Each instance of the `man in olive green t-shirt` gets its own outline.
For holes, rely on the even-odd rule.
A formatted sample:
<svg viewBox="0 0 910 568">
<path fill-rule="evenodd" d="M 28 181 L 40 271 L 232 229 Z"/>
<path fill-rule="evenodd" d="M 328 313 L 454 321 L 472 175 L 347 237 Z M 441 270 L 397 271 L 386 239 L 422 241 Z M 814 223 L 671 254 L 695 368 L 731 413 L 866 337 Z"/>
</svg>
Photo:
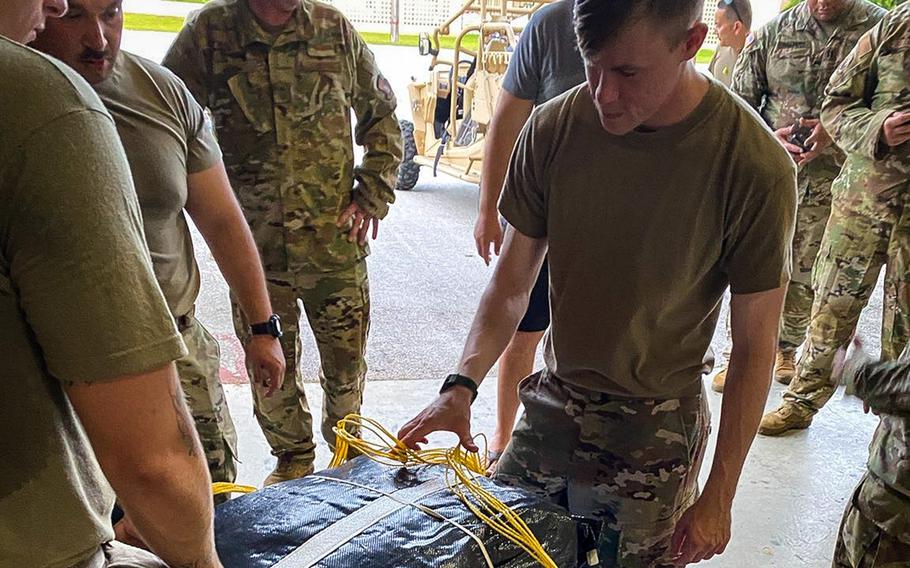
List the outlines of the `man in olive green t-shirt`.
<svg viewBox="0 0 910 568">
<path fill-rule="evenodd" d="M 124 20 L 120 0 L 72 0 L 66 18 L 51 22 L 31 45 L 67 63 L 92 85 L 115 120 L 131 168 L 142 215 L 145 235 L 157 279 L 189 352 L 177 362 L 178 374 L 204 448 L 213 482 L 234 482 L 236 475 L 236 434 L 220 380 L 220 350 L 217 342 L 194 316 L 194 306 L 201 282 L 185 211 L 189 214 L 207 242 L 232 291 L 251 323 L 268 322 L 272 311 L 257 250 L 227 178 L 211 123 L 186 87 L 172 72 L 146 59 L 119 50 Z M 255 383 L 270 385 L 270 393 L 282 382 L 285 363 L 277 335 L 256 335 L 246 348 L 250 367 L 261 372 Z"/>
<path fill-rule="evenodd" d="M 621 567 L 686 565 L 722 554 L 730 538 L 732 500 L 768 394 L 780 313 L 788 275 L 796 204 L 795 167 L 756 114 L 723 87 L 699 74 L 691 61 L 706 37 L 699 0 L 662 3 L 659 13 L 634 0 L 576 0 L 575 22 L 580 52 L 585 59 L 587 82 L 538 108 L 524 128 L 513 154 L 499 209 L 509 223 L 503 253 L 482 300 L 456 374 L 448 376 L 436 401 L 400 430 L 401 441 L 413 448 L 435 430 L 454 431 L 467 449 L 477 451 L 470 432 L 470 405 L 476 389 L 515 330 L 543 256 L 549 253 L 552 324 L 545 345 L 545 370 L 524 380 L 519 393 L 526 409 L 498 466 L 495 479 L 533 491 L 580 515 L 603 520 L 598 550 L 603 565 Z M 704 490 L 699 492 L 698 475 L 709 430 L 702 375 L 711 368 L 706 356 L 717 321 L 721 299 L 728 284 L 731 290 L 733 349 L 714 462 Z"/>
<path fill-rule="evenodd" d="M 152 272 L 127 162 L 111 118 L 85 81 L 65 66 L 6 38 L 27 41 L 43 27 L 45 16 L 60 16 L 66 8 L 65 0 L 17 0 L 0 3 L 0 77 L 16 79 L 0 81 L 0 291 L 0 433 L 0 568 L 55 568 L 117 566 L 160 568 L 166 565 L 220 568 L 215 551 L 209 478 L 197 436 L 188 427 L 190 417 L 182 397 L 173 361 L 186 353 Z M 161 558 L 114 542 L 110 518 L 114 489 L 135 522 L 137 532 Z"/>
</svg>

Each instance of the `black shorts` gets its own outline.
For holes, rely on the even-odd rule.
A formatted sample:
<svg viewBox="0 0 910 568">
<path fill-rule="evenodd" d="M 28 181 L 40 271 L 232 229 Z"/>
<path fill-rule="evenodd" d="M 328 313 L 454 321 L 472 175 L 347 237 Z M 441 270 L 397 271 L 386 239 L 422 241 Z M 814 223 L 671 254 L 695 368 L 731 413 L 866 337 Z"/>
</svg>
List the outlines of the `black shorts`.
<svg viewBox="0 0 910 568">
<path fill-rule="evenodd" d="M 545 259 L 540 270 L 537 280 L 530 295 L 527 311 L 519 325 L 517 330 L 521 332 L 539 332 L 544 331 L 549 327 L 550 323 L 549 289 L 548 276 L 548 264 L 546 259 Z"/>
</svg>

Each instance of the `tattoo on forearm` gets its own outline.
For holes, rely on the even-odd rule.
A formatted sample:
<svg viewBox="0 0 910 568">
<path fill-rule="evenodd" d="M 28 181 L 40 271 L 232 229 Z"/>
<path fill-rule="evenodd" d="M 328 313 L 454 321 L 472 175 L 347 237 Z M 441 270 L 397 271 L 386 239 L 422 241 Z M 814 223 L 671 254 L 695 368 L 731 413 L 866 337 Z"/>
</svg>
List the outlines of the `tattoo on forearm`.
<svg viewBox="0 0 910 568">
<path fill-rule="evenodd" d="M 193 426 L 187 423 L 186 416 L 186 409 L 183 397 L 183 393 L 178 390 L 172 390 L 170 394 L 175 411 L 177 422 L 177 428 L 190 456 L 197 456 L 197 446 L 193 434 Z"/>
</svg>

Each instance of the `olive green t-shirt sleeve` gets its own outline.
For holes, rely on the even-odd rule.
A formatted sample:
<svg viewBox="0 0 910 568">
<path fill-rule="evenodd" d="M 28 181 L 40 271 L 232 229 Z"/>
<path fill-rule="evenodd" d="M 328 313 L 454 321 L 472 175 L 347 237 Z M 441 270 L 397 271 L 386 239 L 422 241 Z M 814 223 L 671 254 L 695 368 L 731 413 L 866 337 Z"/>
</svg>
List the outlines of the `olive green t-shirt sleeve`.
<svg viewBox="0 0 910 568">
<path fill-rule="evenodd" d="M 743 202 L 733 204 L 734 222 L 727 236 L 724 264 L 733 294 L 750 294 L 776 289 L 786 284 L 790 280 L 791 262 L 791 245 L 794 233 L 797 201 L 795 170 L 791 170 L 782 176 L 754 175 L 752 191 L 744 192 Z"/>
<path fill-rule="evenodd" d="M 37 129 L 26 139 L 15 163 L 0 165 L 5 186 L 14 188 L 9 202 L 0 207 L 5 216 L 4 255 L 23 311 L 41 349 L 49 372 L 63 382 L 95 382 L 153 370 L 184 355 L 186 351 L 155 280 L 144 241 L 139 211 L 127 161 L 112 120 L 100 111 L 80 111 L 66 114 Z"/>
<path fill-rule="evenodd" d="M 210 168 L 222 160 L 221 151 L 214 132 L 214 127 L 210 116 L 196 100 L 187 88 L 180 82 L 180 101 L 186 108 L 185 114 L 188 118 L 186 127 L 187 153 L 187 173 L 191 174 L 200 172 Z"/>
<path fill-rule="evenodd" d="M 547 217 L 545 184 L 542 164 L 547 158 L 543 150 L 549 146 L 541 142 L 547 137 L 542 136 L 542 126 L 537 119 L 540 115 L 536 110 L 526 123 L 517 141 L 512 154 L 499 206 L 500 213 L 517 231 L 531 238 L 543 238 L 547 236 Z"/>
</svg>

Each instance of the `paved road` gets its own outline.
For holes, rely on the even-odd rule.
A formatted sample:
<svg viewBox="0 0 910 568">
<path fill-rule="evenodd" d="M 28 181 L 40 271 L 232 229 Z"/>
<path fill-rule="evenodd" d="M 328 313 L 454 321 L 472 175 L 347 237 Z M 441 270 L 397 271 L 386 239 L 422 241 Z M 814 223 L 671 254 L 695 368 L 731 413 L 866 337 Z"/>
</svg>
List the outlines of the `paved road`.
<svg viewBox="0 0 910 568">
<path fill-rule="evenodd" d="M 476 196 L 475 187 L 424 171 L 415 191 L 401 194 L 388 219 L 384 222 L 369 262 L 373 295 L 373 320 L 368 359 L 370 368 L 364 413 L 396 429 L 433 397 L 441 377 L 452 370 L 478 299 L 491 271 L 473 254 L 472 227 Z M 748 461 L 734 511 L 734 539 L 725 555 L 704 565 L 723 568 L 754 567 L 829 567 L 836 529 L 845 503 L 861 474 L 875 418 L 864 415 L 855 400 L 846 400 L 838 393 L 809 430 L 781 439 L 758 438 Z M 197 239 L 198 253 L 204 276 L 198 315 L 225 343 L 225 379 L 236 382 L 241 353 L 233 342 L 226 288 L 203 243 Z M 240 481 L 258 485 L 274 464 L 252 415 L 247 385 L 228 385 L 229 400 L 240 435 Z M 411 48 L 379 47 L 374 51 L 400 96 L 411 74 L 418 74 L 426 63 Z M 127 32 L 125 47 L 157 60 L 171 42 L 171 34 Z M 491 432 L 493 423 L 493 381 L 487 381 L 473 410 L 476 432 Z M 860 334 L 877 350 L 881 287 L 860 323 Z M 304 371 L 307 381 L 315 379 L 315 349 L 311 342 L 306 344 Z M 716 433 L 722 398 L 712 392 L 708 394 Z M 321 397 L 316 384 L 307 384 L 311 408 L 320 408 Z M 320 445 L 318 463 L 324 466 L 328 460 L 328 447 Z M 782 388 L 775 384 L 768 406 L 776 405 Z M 713 345 L 719 352 L 725 339 L 717 333 Z M 435 440 L 448 445 L 452 439 L 441 436 Z"/>
</svg>

